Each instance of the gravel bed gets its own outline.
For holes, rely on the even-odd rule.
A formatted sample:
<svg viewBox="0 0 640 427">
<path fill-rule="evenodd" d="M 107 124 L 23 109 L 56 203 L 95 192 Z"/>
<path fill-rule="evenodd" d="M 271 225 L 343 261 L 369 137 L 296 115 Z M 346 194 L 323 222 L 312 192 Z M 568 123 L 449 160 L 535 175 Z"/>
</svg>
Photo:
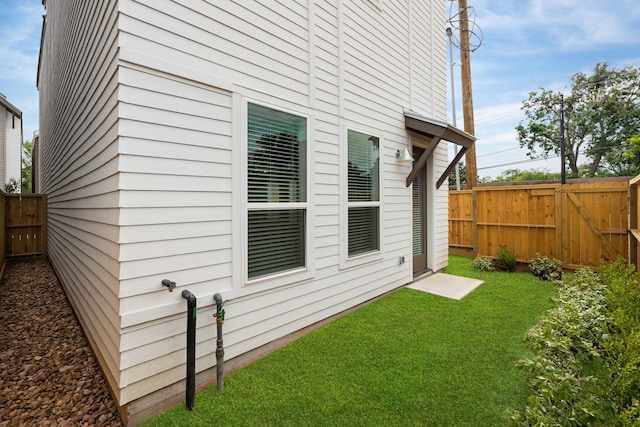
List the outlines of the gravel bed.
<svg viewBox="0 0 640 427">
<path fill-rule="evenodd" d="M 0 426 L 123 426 L 117 408 L 91 348 L 58 280 L 48 260 L 35 258 L 26 260 L 8 262 L 0 287 L 0 323 L 2 327 L 0 334 Z"/>
</svg>

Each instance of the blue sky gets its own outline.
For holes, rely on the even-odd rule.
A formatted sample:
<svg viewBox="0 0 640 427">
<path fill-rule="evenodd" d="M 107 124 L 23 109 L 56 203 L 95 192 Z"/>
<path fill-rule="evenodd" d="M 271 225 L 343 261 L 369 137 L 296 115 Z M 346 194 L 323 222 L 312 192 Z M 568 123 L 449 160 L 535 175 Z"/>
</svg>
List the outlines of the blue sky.
<svg viewBox="0 0 640 427">
<path fill-rule="evenodd" d="M 472 79 L 478 173 L 481 177 L 498 175 L 506 169 L 536 169 L 560 172 L 560 159 L 550 159 L 546 161 L 530 161 L 517 142 L 515 128 L 525 117 L 520 108 L 530 92 L 543 88 L 561 91 L 568 91 L 571 76 L 580 71 L 590 75 L 597 62 L 607 62 L 610 67 L 621 68 L 628 66 L 640 67 L 640 3 L 636 0 L 619 0 L 613 1 L 593 0 L 468 0 L 468 4 L 475 9 L 476 21 L 483 34 L 483 45 L 471 54 Z M 458 95 L 457 106 L 458 127 L 462 128 L 462 103 Z M 454 66 L 454 80 L 460 81 L 460 68 Z M 459 64 L 459 51 L 454 50 L 453 59 Z M 456 96 L 462 92 L 456 89 Z"/>
<path fill-rule="evenodd" d="M 640 4 L 635 0 L 617 0 L 613 2 L 600 0 L 468 0 L 468 4 L 475 9 L 476 21 L 483 34 L 483 45 L 471 55 L 471 62 L 478 172 L 481 177 L 498 175 L 506 169 L 538 169 L 556 172 L 560 169 L 559 160 L 529 161 L 524 150 L 519 148 L 514 128 L 524 118 L 520 108 L 528 93 L 542 87 L 546 89 L 565 90 L 569 87 L 571 76 L 578 72 L 590 73 L 597 62 L 607 62 L 611 67 L 620 68 L 628 65 L 640 68 Z M 24 138 L 29 140 L 38 126 L 38 95 L 36 87 L 36 78 L 43 9 L 41 0 L 0 0 L 0 92 L 6 95 L 9 101 L 23 111 Z M 454 71 L 458 127 L 463 128 L 460 82 L 460 68 L 456 64 Z M 454 49 L 454 63 L 459 63 L 459 52 Z M 442 0 L 451 5 L 457 8 L 457 2 Z"/>
<path fill-rule="evenodd" d="M 4 94 L 10 102 L 23 112 L 23 125 L 24 139 L 32 140 L 33 132 L 38 129 L 38 94 L 36 86 L 36 80 L 42 22 L 44 11 L 41 0 L 0 0 L 0 93 Z"/>
</svg>

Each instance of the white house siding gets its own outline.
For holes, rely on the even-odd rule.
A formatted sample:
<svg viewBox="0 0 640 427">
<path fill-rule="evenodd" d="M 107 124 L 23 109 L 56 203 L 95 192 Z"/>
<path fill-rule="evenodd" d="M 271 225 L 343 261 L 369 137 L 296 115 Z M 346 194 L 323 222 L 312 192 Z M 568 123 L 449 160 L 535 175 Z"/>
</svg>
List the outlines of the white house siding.
<svg viewBox="0 0 640 427">
<path fill-rule="evenodd" d="M 117 42 L 115 28 L 117 19 L 116 2 L 47 1 L 46 6 L 48 24 L 43 41 L 39 83 L 41 111 L 40 129 L 41 139 L 41 191 L 48 194 L 48 254 L 82 323 L 110 383 L 117 394 L 120 366 L 119 278 L 120 274 L 118 237 L 119 213 L 117 141 Z"/>
<path fill-rule="evenodd" d="M 0 177 L 3 187 L 13 179 L 20 182 L 21 178 L 21 169 L 22 131 L 22 113 L 12 104 L 8 101 L 4 95 L 0 94 Z M 20 192 L 20 187 L 18 187 L 18 192 Z"/>
<path fill-rule="evenodd" d="M 412 33 L 411 51 L 412 71 L 411 75 L 412 101 L 411 108 L 433 118 L 446 122 L 447 118 L 447 75 L 445 71 L 447 66 L 445 30 L 446 26 L 444 21 L 446 2 L 433 1 L 410 7 L 409 20 Z M 435 150 L 428 165 L 428 175 L 431 182 L 428 195 L 433 202 L 429 210 L 428 225 L 428 266 L 434 270 L 440 270 L 447 266 L 448 258 L 448 188 L 446 183 L 436 190 L 434 184 L 440 177 L 448 165 L 448 144 L 443 140 Z"/>
<path fill-rule="evenodd" d="M 410 107 L 443 120 L 445 100 L 430 99 L 446 92 L 444 59 L 427 70 L 411 69 L 410 52 L 421 52 L 428 64 L 429 55 L 420 48 L 422 41 L 444 36 L 444 6 L 432 8 L 431 1 L 273 1 L 232 2 L 121 0 L 118 4 L 117 57 L 113 51 L 116 45 L 108 42 L 110 66 L 91 68 L 94 84 L 101 85 L 101 102 L 82 113 L 73 101 L 67 111 L 81 116 L 91 132 L 80 127 L 82 121 L 58 115 L 61 125 L 43 127 L 43 185 L 52 198 L 50 215 L 53 261 L 78 304 L 90 302 L 96 314 L 81 311 L 99 348 L 105 352 L 110 381 L 122 405 L 184 379 L 186 303 L 179 292 L 186 288 L 198 297 L 197 371 L 215 366 L 215 331 L 212 294 L 220 292 L 226 301 L 225 358 L 229 360 L 412 281 L 411 262 L 399 264 L 399 256 L 411 260 L 411 190 L 404 185 L 410 166 L 396 162 L 395 152 L 412 144 L 404 125 L 403 107 Z M 249 99 L 309 117 L 309 274 L 294 283 L 244 283 L 244 196 L 244 106 Z M 349 127 L 381 137 L 382 203 L 382 252 L 361 262 L 346 259 L 344 236 L 346 228 L 346 131 Z M 415 9 L 429 9 L 418 30 L 405 24 Z M 436 152 L 431 167 L 434 175 L 446 165 L 446 150 Z M 171 294 L 159 284 L 165 277 L 179 284 Z M 113 18 L 112 2 L 99 6 L 104 14 Z M 434 210 L 434 215 L 445 215 L 433 222 L 446 224 L 446 209 Z M 46 93 L 48 111 L 59 100 Z M 51 8 L 59 25 L 65 22 L 51 2 Z M 69 168 L 57 171 L 53 158 Z M 82 46 L 94 40 L 90 37 L 75 42 Z M 78 233 L 93 243 L 80 244 Z M 428 86 L 442 83 L 433 94 Z M 96 203 L 102 210 L 86 209 Z M 88 290 L 79 292 L 80 281 Z M 79 150 L 82 154 L 62 157 Z"/>
<path fill-rule="evenodd" d="M 120 69 L 120 261 L 121 265 L 120 312 L 122 325 L 121 348 L 121 404 L 184 378 L 185 316 L 186 301 L 181 297 L 181 289 L 188 289 L 198 297 L 200 308 L 211 305 L 215 291 L 231 288 L 232 262 L 232 97 L 230 92 L 153 69 L 123 62 Z M 176 292 L 168 293 L 160 284 L 165 277 L 179 284 Z M 208 324 L 211 330 L 212 315 L 201 308 L 198 325 Z M 197 355 L 204 356 L 206 347 L 200 344 Z M 198 339 L 202 340 L 208 331 L 201 328 Z"/>
<path fill-rule="evenodd" d="M 21 117 L 6 109 L 5 124 L 5 141 L 3 145 L 4 153 L 4 166 L 5 170 L 4 177 L 4 184 L 8 183 L 12 179 L 21 182 L 21 158 L 22 136 L 22 122 Z M 20 188 L 18 188 L 18 192 L 20 192 Z"/>
</svg>

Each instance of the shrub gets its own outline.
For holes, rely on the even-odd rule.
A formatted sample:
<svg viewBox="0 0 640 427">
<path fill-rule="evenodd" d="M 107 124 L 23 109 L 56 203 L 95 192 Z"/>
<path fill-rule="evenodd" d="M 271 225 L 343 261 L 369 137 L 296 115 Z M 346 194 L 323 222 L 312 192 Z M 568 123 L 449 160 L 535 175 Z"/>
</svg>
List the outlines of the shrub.
<svg viewBox="0 0 640 427">
<path fill-rule="evenodd" d="M 611 320 L 608 324 L 608 330 L 610 338 L 605 344 L 606 351 L 609 365 L 611 382 L 609 399 L 622 425 L 640 425 L 640 405 L 637 400 L 640 393 L 640 276 L 635 272 L 633 267 L 627 266 L 623 259 L 617 261 L 603 268 L 600 274 L 602 281 L 608 286 L 605 293 L 608 311 Z"/>
<path fill-rule="evenodd" d="M 500 269 L 509 272 L 514 272 L 517 264 L 516 258 L 516 254 L 511 250 L 503 246 L 499 246 L 496 251 L 497 255 L 497 259 L 496 263 Z"/>
<path fill-rule="evenodd" d="M 520 360 L 519 364 L 530 373 L 529 384 L 532 390 L 528 405 L 521 411 L 512 411 L 511 424 L 520 426 L 545 425 L 571 426 L 592 425 L 640 426 L 640 316 L 640 275 L 621 258 L 613 263 L 602 266 L 599 276 L 587 269 L 578 270 L 573 278 L 560 284 L 555 301 L 558 305 L 546 313 L 537 325 L 530 329 L 525 339 L 530 348 L 536 352 L 533 357 Z"/>
<path fill-rule="evenodd" d="M 562 262 L 556 259 L 551 260 L 545 256 L 542 256 L 537 252 L 534 257 L 530 262 L 529 267 L 533 275 L 544 281 L 557 281 L 562 279 Z"/>
<path fill-rule="evenodd" d="M 556 307 L 546 312 L 538 324 L 529 330 L 525 339 L 530 348 L 536 352 L 534 357 L 519 360 L 519 365 L 523 367 L 530 373 L 529 384 L 533 392 L 525 409 L 520 412 L 514 411 L 511 417 L 511 425 L 525 426 L 542 425 L 574 426 L 599 424 L 608 409 L 599 389 L 600 385 L 598 377 L 586 374 L 585 365 L 602 366 L 603 343 L 608 337 L 605 325 L 607 324 L 604 286 L 592 270 L 584 269 L 578 271 L 572 280 L 560 285 L 556 299 Z"/>
<path fill-rule="evenodd" d="M 480 255 L 475 258 L 472 262 L 472 268 L 479 271 L 489 272 L 490 271 L 495 271 L 494 263 L 492 259 L 488 257 Z"/>
<path fill-rule="evenodd" d="M 4 188 L 4 192 L 8 194 L 12 194 L 17 192 L 20 187 L 20 183 L 15 179 L 14 178 L 10 178 L 9 182 L 5 184 Z"/>
</svg>

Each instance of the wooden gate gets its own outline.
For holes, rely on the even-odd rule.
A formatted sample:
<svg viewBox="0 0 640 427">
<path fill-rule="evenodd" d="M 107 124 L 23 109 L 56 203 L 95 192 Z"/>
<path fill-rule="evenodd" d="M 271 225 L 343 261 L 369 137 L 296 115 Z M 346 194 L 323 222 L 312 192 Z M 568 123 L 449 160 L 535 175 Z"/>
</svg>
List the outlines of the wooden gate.
<svg viewBox="0 0 640 427">
<path fill-rule="evenodd" d="M 561 220 L 562 250 L 560 258 L 565 266 L 569 268 L 576 268 L 582 266 L 598 266 L 601 260 L 614 260 L 618 257 L 628 258 L 628 182 L 610 183 L 605 188 L 600 184 L 582 184 L 566 185 L 562 187 L 562 216 Z"/>
<path fill-rule="evenodd" d="M 46 255 L 46 234 L 47 200 L 46 195 L 42 194 L 9 194 L 5 196 L 4 222 L 5 240 L 5 254 L 6 258 L 19 256 L 42 255 Z"/>
</svg>

